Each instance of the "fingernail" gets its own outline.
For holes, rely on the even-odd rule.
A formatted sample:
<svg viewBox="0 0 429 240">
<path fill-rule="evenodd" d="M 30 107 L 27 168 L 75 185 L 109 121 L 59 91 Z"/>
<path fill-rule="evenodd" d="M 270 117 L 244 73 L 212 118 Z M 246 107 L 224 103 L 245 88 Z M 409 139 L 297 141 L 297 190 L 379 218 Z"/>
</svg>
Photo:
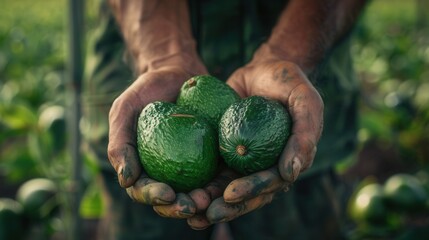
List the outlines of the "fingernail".
<svg viewBox="0 0 429 240">
<path fill-rule="evenodd" d="M 163 205 L 171 204 L 171 201 L 166 201 L 162 199 L 156 198 L 152 201 L 156 204 Z"/>
<path fill-rule="evenodd" d="M 121 166 L 118 172 L 118 179 L 120 186 L 124 186 L 124 182 L 123 175 L 124 170 L 122 166 Z"/>
<path fill-rule="evenodd" d="M 299 175 L 302 167 L 301 161 L 296 157 L 293 160 L 293 181 L 295 181 Z"/>
<path fill-rule="evenodd" d="M 182 216 L 189 217 L 194 215 L 194 213 L 192 213 L 184 211 L 178 211 L 177 214 Z"/>
<path fill-rule="evenodd" d="M 227 189 L 224 191 L 228 193 L 226 194 L 224 194 L 224 201 L 227 203 L 235 203 L 240 202 L 244 199 L 243 198 L 240 193 L 235 190 L 236 189 L 235 187 L 231 190 Z"/>
<path fill-rule="evenodd" d="M 301 164 L 300 160 L 296 157 L 295 156 L 289 164 L 286 170 L 288 174 L 288 178 L 290 179 L 286 180 L 290 183 L 294 182 L 297 178 L 301 169 Z"/>
<path fill-rule="evenodd" d="M 199 228 L 197 227 L 192 226 L 190 227 L 194 230 L 203 230 L 208 228 L 208 226 Z"/>
<path fill-rule="evenodd" d="M 127 187 L 127 180 L 132 177 L 132 172 L 128 167 L 124 166 L 123 166 L 121 167 L 120 168 L 120 172 L 119 170 L 118 176 L 119 182 L 122 187 Z"/>
</svg>

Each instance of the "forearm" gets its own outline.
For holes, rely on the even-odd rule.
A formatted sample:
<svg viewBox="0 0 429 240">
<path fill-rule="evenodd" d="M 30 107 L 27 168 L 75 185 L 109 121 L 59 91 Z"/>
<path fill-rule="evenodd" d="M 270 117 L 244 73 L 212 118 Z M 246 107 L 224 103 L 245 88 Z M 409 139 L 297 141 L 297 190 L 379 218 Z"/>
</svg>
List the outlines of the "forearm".
<svg viewBox="0 0 429 240">
<path fill-rule="evenodd" d="M 274 57 L 293 62 L 297 64 L 307 73 L 311 73 L 318 65 L 329 50 L 349 32 L 359 15 L 365 4 L 366 0 L 329 0 L 325 1 L 315 0 L 291 0 L 286 8 L 281 15 L 277 24 L 273 30 L 271 35 L 267 42 L 263 47 Z"/>
<path fill-rule="evenodd" d="M 201 64 L 192 63 L 198 59 L 195 46 L 195 42 L 192 35 L 188 10 L 188 5 L 186 0 L 177 0 L 173 1 L 163 0 L 110 0 L 110 3 L 128 49 L 135 63 L 136 70 L 141 73 L 160 68 L 166 65 L 172 65 L 179 64 L 184 65 L 187 71 L 197 73 L 203 70 Z"/>
</svg>

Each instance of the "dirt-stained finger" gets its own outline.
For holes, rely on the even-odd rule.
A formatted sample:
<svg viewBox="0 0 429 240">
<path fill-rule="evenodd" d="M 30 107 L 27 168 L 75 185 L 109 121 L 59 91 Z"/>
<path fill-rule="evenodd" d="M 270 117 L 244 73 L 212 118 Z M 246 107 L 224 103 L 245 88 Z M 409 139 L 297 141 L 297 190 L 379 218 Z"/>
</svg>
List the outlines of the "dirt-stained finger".
<svg viewBox="0 0 429 240">
<path fill-rule="evenodd" d="M 138 179 L 140 175 L 142 170 L 141 166 L 139 162 L 137 153 L 134 147 L 128 144 L 122 143 L 118 143 L 117 141 L 109 142 L 108 152 L 109 160 L 111 164 L 114 168 L 117 173 L 118 179 L 120 185 L 125 188 L 131 186 Z"/>
<path fill-rule="evenodd" d="M 112 105 L 109 114 L 109 140 L 107 152 L 108 152 L 108 159 L 118 175 L 118 179 L 121 186 L 125 188 L 131 186 L 140 177 L 141 167 L 138 156 L 135 142 L 136 134 L 136 130 L 135 128 L 138 114 L 141 106 L 134 104 L 135 101 L 133 96 L 129 94 L 129 91 L 125 91 L 121 96 L 116 99 Z"/>
<path fill-rule="evenodd" d="M 307 169 L 312 165 L 317 149 L 316 143 L 311 139 L 302 134 L 292 134 L 288 142 L 279 159 L 278 168 L 282 177 L 286 182 L 293 183 L 298 178 L 299 174 Z"/>
<path fill-rule="evenodd" d="M 311 166 L 317 149 L 317 144 L 323 131 L 323 118 L 324 106 L 322 98 L 314 87 L 307 81 L 302 80 L 302 83 L 293 88 L 287 99 L 283 99 L 283 103 L 287 106 L 293 122 L 291 134 L 279 161 L 279 168 L 281 175 L 285 181 L 291 182 L 295 181 L 299 174 L 307 169 Z"/>
<path fill-rule="evenodd" d="M 171 204 L 154 206 L 153 208 L 160 216 L 174 218 L 188 218 L 192 216 L 196 213 L 196 208 L 195 204 L 189 196 L 189 195 L 182 193 L 177 193 L 175 201 Z"/>
<path fill-rule="evenodd" d="M 152 205 L 164 205 L 173 203 L 176 197 L 174 190 L 168 185 L 164 183 L 158 182 L 146 177 L 142 177 L 131 187 L 127 188 L 127 192 L 130 197 L 135 201 L 140 203 Z"/>
<path fill-rule="evenodd" d="M 208 220 L 205 214 L 197 214 L 187 219 L 187 222 L 190 227 L 195 230 L 203 230 L 210 226 L 211 224 Z"/>
<path fill-rule="evenodd" d="M 225 190 L 223 196 L 225 202 L 230 203 L 236 203 L 245 200 L 254 198 L 259 195 L 262 194 L 270 193 L 279 191 L 285 188 L 289 184 L 283 180 L 278 170 L 277 166 L 274 166 L 269 169 L 252 174 L 235 180 L 230 183 Z"/>
<path fill-rule="evenodd" d="M 188 193 L 191 198 L 194 202 L 196 207 L 196 211 L 197 213 L 200 212 L 205 211 L 209 205 L 211 201 L 211 198 L 209 193 L 203 189 L 195 189 Z"/>
<path fill-rule="evenodd" d="M 214 223 L 230 221 L 238 217 L 255 210 L 271 202 L 275 193 L 271 193 L 269 194 L 263 194 L 251 199 L 237 203 L 226 203 L 222 197 L 214 200 L 207 210 L 206 215 L 210 223 L 214 224 Z"/>
<path fill-rule="evenodd" d="M 225 189 L 228 185 L 229 183 L 235 179 L 240 177 L 241 175 L 231 169 L 224 166 L 222 170 L 212 181 L 207 184 L 204 188 L 209 195 L 210 195 L 210 199 L 215 199 L 223 195 Z"/>
</svg>

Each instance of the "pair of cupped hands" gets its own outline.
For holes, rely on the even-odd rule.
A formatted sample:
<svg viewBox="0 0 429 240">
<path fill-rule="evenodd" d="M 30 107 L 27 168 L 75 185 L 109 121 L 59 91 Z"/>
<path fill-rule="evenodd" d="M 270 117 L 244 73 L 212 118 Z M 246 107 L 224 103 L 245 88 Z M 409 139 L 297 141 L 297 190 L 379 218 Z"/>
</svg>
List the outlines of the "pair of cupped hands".
<svg viewBox="0 0 429 240">
<path fill-rule="evenodd" d="M 276 165 L 268 169 L 245 176 L 238 174 L 226 166 L 222 166 L 218 175 L 203 188 L 193 190 L 188 193 L 176 193 L 169 185 L 154 180 L 147 176 L 139 161 L 136 145 L 136 137 L 137 119 L 142 109 L 148 104 L 154 101 L 162 101 L 175 102 L 181 87 L 184 82 L 195 75 L 209 74 L 199 58 L 177 54 L 163 64 L 156 63 L 144 73 L 114 101 L 109 114 L 109 135 L 108 156 L 110 162 L 118 174 L 119 183 L 134 201 L 144 204 L 152 205 L 154 210 L 163 217 L 180 218 L 187 219 L 188 225 L 194 229 L 204 229 L 212 224 L 229 221 L 259 208 L 271 202 L 276 193 L 287 191 L 300 173 L 311 166 L 316 152 L 316 147 L 322 131 L 323 121 L 323 103 L 319 94 L 308 79 L 305 72 L 295 63 L 272 57 L 266 57 L 262 54 L 255 55 L 253 59 L 245 66 L 236 70 L 226 82 L 243 98 L 254 95 L 265 96 L 280 101 L 289 112 L 293 122 L 291 134 L 287 143 Z"/>
</svg>

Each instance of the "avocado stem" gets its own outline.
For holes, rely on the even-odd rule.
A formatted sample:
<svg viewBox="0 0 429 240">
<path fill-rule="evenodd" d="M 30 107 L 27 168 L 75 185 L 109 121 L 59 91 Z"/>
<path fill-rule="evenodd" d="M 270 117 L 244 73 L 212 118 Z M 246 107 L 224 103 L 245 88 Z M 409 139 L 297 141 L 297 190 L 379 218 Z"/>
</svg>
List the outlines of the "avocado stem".
<svg viewBox="0 0 429 240">
<path fill-rule="evenodd" d="M 194 78 L 190 78 L 192 79 L 188 80 L 188 86 L 191 87 L 195 86 L 196 84 L 196 80 Z"/>
<path fill-rule="evenodd" d="M 243 156 L 247 154 L 247 150 L 245 146 L 243 145 L 238 145 L 236 148 L 236 153 L 240 155 L 241 156 Z"/>
</svg>

